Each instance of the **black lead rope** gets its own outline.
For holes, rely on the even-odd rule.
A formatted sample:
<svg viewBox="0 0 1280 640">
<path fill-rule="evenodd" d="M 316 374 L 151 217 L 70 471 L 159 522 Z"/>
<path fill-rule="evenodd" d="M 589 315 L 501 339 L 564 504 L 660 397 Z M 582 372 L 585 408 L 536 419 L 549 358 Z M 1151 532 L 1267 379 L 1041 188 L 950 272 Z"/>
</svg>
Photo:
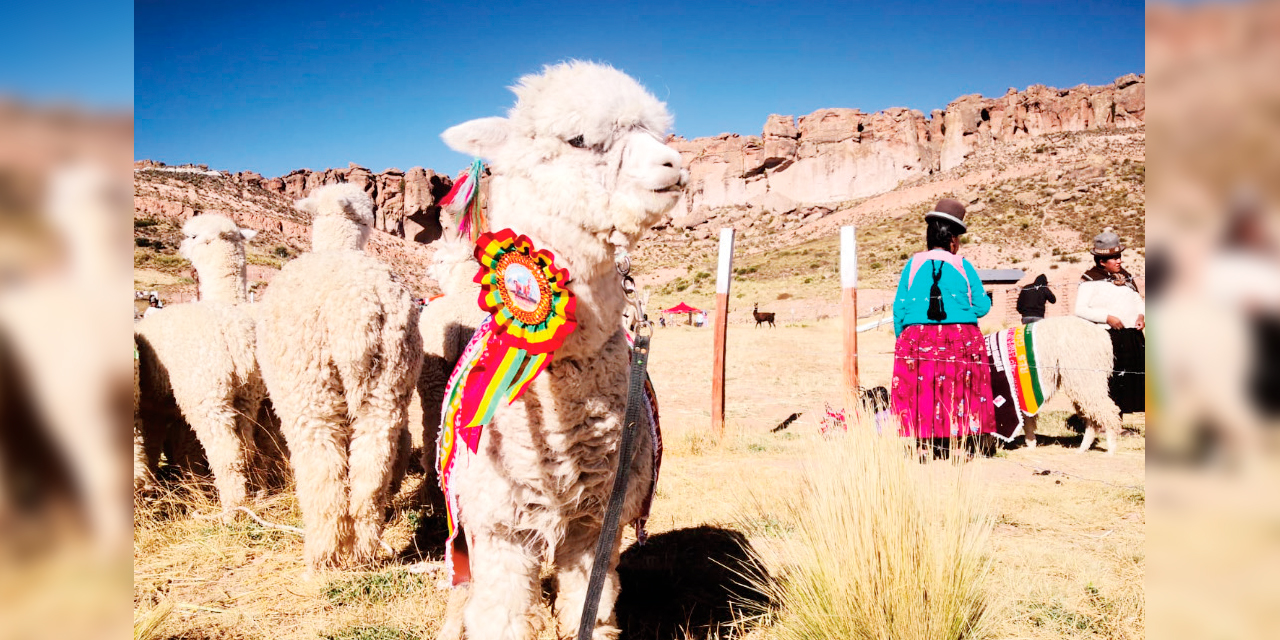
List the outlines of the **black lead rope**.
<svg viewBox="0 0 1280 640">
<path fill-rule="evenodd" d="M 577 636 L 577 640 L 589 640 L 593 634 L 598 607 L 619 527 L 619 521 L 625 498 L 631 462 L 634 455 L 635 439 L 643 406 L 643 397 L 650 337 L 638 331 L 632 353 L 628 400 L 618 462 L 618 468 L 599 537 Z"/>
</svg>

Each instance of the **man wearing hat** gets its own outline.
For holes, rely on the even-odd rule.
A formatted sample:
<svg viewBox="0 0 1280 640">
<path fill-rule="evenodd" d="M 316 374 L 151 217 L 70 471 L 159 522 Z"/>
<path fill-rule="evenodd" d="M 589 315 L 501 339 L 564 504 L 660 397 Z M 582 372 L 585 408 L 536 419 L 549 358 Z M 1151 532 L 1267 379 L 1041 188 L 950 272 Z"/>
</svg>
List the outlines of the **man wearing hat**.
<svg viewBox="0 0 1280 640">
<path fill-rule="evenodd" d="M 1113 348 L 1113 371 L 1109 381 L 1110 396 L 1120 408 L 1122 414 L 1145 411 L 1145 305 L 1131 274 L 1122 267 L 1122 253 L 1125 248 L 1117 234 L 1109 228 L 1094 238 L 1092 252 L 1096 265 L 1083 274 L 1075 305 L 1075 314 L 1093 322 L 1107 325 Z"/>
<path fill-rule="evenodd" d="M 976 322 L 990 311 L 991 302 L 972 263 L 958 255 L 960 236 L 966 232 L 965 207 L 955 199 L 942 199 L 925 216 L 927 250 L 915 254 L 903 268 L 894 303 L 894 324 L 897 337 L 891 395 L 892 409 L 902 425 L 901 436 L 916 437 L 922 446 L 938 444 L 938 439 L 974 436 L 994 432 L 995 422 L 990 396 L 990 372 L 986 362 L 986 345 Z"/>
</svg>

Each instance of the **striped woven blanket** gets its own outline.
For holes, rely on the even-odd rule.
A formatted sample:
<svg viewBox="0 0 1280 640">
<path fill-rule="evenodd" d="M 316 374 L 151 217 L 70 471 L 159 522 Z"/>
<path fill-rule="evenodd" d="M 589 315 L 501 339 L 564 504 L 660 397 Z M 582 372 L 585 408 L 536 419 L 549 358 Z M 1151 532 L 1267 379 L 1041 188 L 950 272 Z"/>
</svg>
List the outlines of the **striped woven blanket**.
<svg viewBox="0 0 1280 640">
<path fill-rule="evenodd" d="M 986 336 L 992 379 L 993 402 L 996 408 L 997 426 L 997 435 L 1009 441 L 1022 431 L 1023 415 L 1034 416 L 1046 399 L 1041 385 L 1035 345 L 1034 331 L 1035 323 L 996 332 Z"/>
</svg>

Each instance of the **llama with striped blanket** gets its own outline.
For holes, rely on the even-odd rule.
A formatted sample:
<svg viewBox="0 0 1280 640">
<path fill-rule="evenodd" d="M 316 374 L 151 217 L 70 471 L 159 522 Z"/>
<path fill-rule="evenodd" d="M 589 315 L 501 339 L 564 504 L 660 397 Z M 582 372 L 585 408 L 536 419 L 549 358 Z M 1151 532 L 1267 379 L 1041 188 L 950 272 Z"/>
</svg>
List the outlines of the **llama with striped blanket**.
<svg viewBox="0 0 1280 640">
<path fill-rule="evenodd" d="M 1032 324 L 1004 330 L 986 336 L 992 367 L 992 392 L 998 426 L 997 435 L 1007 441 L 1012 440 L 1021 425 L 1029 448 L 1036 447 L 1036 416 L 1042 406 L 1058 391 L 1066 394 L 1087 424 L 1080 451 L 1088 451 L 1096 437 L 1099 426 L 1105 431 L 1108 454 L 1116 452 L 1116 437 L 1121 421 L 1120 410 L 1109 395 L 1108 381 L 1113 363 L 1112 345 L 1104 327 L 1074 316 L 1048 318 Z"/>
</svg>

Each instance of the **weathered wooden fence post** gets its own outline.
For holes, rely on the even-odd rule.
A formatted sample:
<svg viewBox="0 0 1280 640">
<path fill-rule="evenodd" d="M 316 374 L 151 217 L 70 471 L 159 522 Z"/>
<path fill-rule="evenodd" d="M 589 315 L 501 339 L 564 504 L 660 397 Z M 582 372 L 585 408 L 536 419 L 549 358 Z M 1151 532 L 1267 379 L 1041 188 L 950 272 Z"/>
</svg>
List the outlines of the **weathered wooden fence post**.
<svg viewBox="0 0 1280 640">
<path fill-rule="evenodd" d="M 733 245 L 735 232 L 733 228 L 722 228 L 720 235 L 718 269 L 717 269 L 715 330 L 712 395 L 712 429 L 717 438 L 723 435 L 725 426 L 724 414 L 725 408 L 725 354 L 730 283 L 732 272 Z"/>
<path fill-rule="evenodd" d="M 840 233 L 841 259 L 840 266 L 840 275 L 842 292 L 843 344 L 843 367 L 844 399 L 845 410 L 850 417 L 859 410 L 859 383 L 857 332 L 857 264 L 855 226 L 842 226 Z"/>
</svg>

